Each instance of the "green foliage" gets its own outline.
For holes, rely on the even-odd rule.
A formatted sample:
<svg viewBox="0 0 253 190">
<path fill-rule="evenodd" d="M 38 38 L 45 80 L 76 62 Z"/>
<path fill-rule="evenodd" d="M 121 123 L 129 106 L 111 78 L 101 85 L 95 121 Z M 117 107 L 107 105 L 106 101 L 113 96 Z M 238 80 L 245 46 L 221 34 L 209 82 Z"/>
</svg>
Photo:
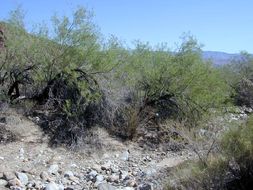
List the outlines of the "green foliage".
<svg viewBox="0 0 253 190">
<path fill-rule="evenodd" d="M 245 52 L 242 52 L 239 59 L 234 60 L 229 64 L 224 66 L 221 70 L 224 79 L 231 88 L 231 98 L 232 102 L 236 105 L 243 106 L 252 107 L 253 105 L 253 101 L 252 97 L 253 93 L 253 59 L 252 55 L 249 54 Z"/>
<path fill-rule="evenodd" d="M 12 25 L 20 28 L 25 28 L 24 20 L 25 16 L 25 15 L 24 11 L 20 5 L 17 8 L 9 13 L 9 17 L 7 21 Z"/>
<path fill-rule="evenodd" d="M 177 174 L 180 178 L 180 185 L 186 188 L 201 189 L 218 189 L 243 190 L 250 189 L 252 186 L 253 174 L 252 176 L 253 166 L 253 116 L 251 115 L 246 122 L 239 126 L 231 126 L 231 129 L 225 133 L 220 142 L 220 150 L 219 154 L 214 154 L 210 155 L 205 165 L 201 164 L 200 161 L 195 162 L 191 162 L 185 165 L 178 169 Z M 176 187 L 169 186 L 170 189 L 182 189 L 177 187 Z"/>
<path fill-rule="evenodd" d="M 73 123 L 82 126 L 88 126 L 82 122 L 77 124 L 79 119 L 85 120 L 83 116 L 87 112 L 93 112 L 92 105 L 97 106 L 103 99 L 110 99 L 103 110 L 120 110 L 117 117 L 117 111 L 113 112 L 109 122 L 112 127 L 117 119 L 116 125 L 127 127 L 126 136 L 132 138 L 141 119 L 145 120 L 146 115 L 146 107 L 153 108 L 151 113 L 159 113 L 159 123 L 170 117 L 174 119 L 185 120 L 189 126 L 195 126 L 202 117 L 212 108 L 221 108 L 230 95 L 230 89 L 223 79 L 219 70 L 213 67 L 210 63 L 203 60 L 201 56 L 201 47 L 193 37 L 186 36 L 176 51 L 170 51 L 166 44 L 162 44 L 154 48 L 147 43 L 135 42 L 135 49 L 127 49 L 122 41 L 113 36 L 103 41 L 98 29 L 92 19 L 92 13 L 80 6 L 71 17 L 53 15 L 52 20 L 52 31 L 44 23 L 29 33 L 25 29 L 23 22 L 24 15 L 21 9 L 17 9 L 3 25 L 6 29 L 4 34 L 6 38 L 5 42 L 6 46 L 5 50 L 1 52 L 1 77 L 6 75 L 5 86 L 5 94 L 12 96 L 14 90 L 10 91 L 10 87 L 16 85 L 21 91 L 17 96 L 22 95 L 37 100 L 39 104 L 49 105 L 48 110 L 55 108 Z M 16 71 L 25 72 L 12 79 L 10 73 L 16 73 Z M 23 79 L 30 78 L 29 83 Z"/>
<path fill-rule="evenodd" d="M 249 160 L 253 159 L 253 116 L 250 116 L 246 124 L 247 125 L 240 125 L 242 126 L 232 128 L 224 137 L 222 140 L 222 147 L 224 151 L 228 158 L 234 158 L 236 162 L 240 164 L 244 164 Z"/>
<path fill-rule="evenodd" d="M 229 87 L 225 82 L 220 75 L 220 72 L 209 63 L 204 61 L 201 56 L 201 50 L 196 40 L 191 37 L 187 37 L 176 53 L 171 52 L 164 47 L 153 49 L 147 44 L 145 44 L 138 42 L 135 49 L 132 53 L 126 65 L 126 67 L 128 78 L 128 84 L 134 86 L 143 100 L 148 102 L 152 101 L 156 101 L 166 96 L 177 105 L 178 109 L 177 115 L 184 119 L 186 118 L 193 123 L 200 119 L 201 115 L 206 112 L 210 108 L 216 108 L 221 106 L 230 95 L 229 91 Z"/>
</svg>

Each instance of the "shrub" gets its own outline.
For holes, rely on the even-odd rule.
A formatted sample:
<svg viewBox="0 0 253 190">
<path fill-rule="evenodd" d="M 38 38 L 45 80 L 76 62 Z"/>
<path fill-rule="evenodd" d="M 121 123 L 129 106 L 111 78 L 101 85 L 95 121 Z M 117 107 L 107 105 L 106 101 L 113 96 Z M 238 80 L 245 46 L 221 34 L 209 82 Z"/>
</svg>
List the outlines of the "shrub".
<svg viewBox="0 0 253 190">
<path fill-rule="evenodd" d="M 253 105 L 253 101 L 252 97 L 253 93 L 252 83 L 253 79 L 253 56 L 245 52 L 242 52 L 240 58 L 236 60 L 232 61 L 232 63 L 228 65 L 226 65 L 222 68 L 223 74 L 223 76 L 229 86 L 231 86 L 233 90 L 231 94 L 232 99 L 234 104 L 239 106 L 243 106 L 252 107 Z"/>
<path fill-rule="evenodd" d="M 208 109 L 220 107 L 230 95 L 229 91 L 229 87 L 222 78 L 219 72 L 216 68 L 212 67 L 211 63 L 204 61 L 201 56 L 201 50 L 196 40 L 191 37 L 187 37 L 184 41 L 176 53 L 171 52 L 164 47 L 153 49 L 147 44 L 137 43 L 136 48 L 131 54 L 129 62 L 126 66 L 129 86 L 130 85 L 134 86 L 139 99 L 142 103 L 141 110 L 146 106 L 152 105 L 156 111 L 164 119 L 170 117 L 182 120 L 187 120 L 187 122 L 190 126 L 194 126 Z"/>
<path fill-rule="evenodd" d="M 215 189 L 240 190 L 244 190 L 251 189 L 252 185 L 253 177 L 253 135 L 253 116 L 250 116 L 246 124 L 239 126 L 233 128 L 225 134 L 220 143 L 221 149 L 221 155 L 212 155 L 209 157 L 208 162 L 204 165 L 198 162 L 191 163 L 185 167 L 192 172 L 191 175 L 187 175 L 182 177 L 180 181 L 178 186 L 171 187 L 169 188 L 176 189 L 182 189 L 178 187 L 181 185 L 185 189 Z M 181 174 L 182 170 L 178 173 Z M 184 166 L 183 170 L 185 170 Z"/>
</svg>

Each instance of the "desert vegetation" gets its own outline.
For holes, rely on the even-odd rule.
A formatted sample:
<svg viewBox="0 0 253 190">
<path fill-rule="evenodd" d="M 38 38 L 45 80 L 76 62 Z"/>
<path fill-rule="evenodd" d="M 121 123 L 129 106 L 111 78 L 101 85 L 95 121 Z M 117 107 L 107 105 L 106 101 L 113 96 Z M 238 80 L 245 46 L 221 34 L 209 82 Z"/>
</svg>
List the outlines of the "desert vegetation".
<svg viewBox="0 0 253 190">
<path fill-rule="evenodd" d="M 187 139 L 187 145 L 192 141 L 198 142 L 197 131 L 207 125 L 218 113 L 222 116 L 226 114 L 228 108 L 234 109 L 238 106 L 252 108 L 253 104 L 253 59 L 250 54 L 242 53 L 240 60 L 231 60 L 231 63 L 222 67 L 215 67 L 212 62 L 202 58 L 201 46 L 193 36 L 184 35 L 180 45 L 172 51 L 164 44 L 153 47 L 146 43 L 136 41 L 133 48 L 128 48 L 119 40 L 113 36 L 109 39 L 104 39 L 98 28 L 93 21 L 91 12 L 83 8 L 79 8 L 73 12 L 72 18 L 52 16 L 52 27 L 41 25 L 30 31 L 26 30 L 23 20 L 24 14 L 20 8 L 10 13 L 9 19 L 0 23 L 0 74 L 1 104 L 5 103 L 23 108 L 26 116 L 40 118 L 36 121 L 50 137 L 52 145 L 64 145 L 72 147 L 88 134 L 91 127 L 101 127 L 122 140 L 137 140 L 147 128 L 152 127 L 158 135 L 156 139 L 143 138 L 146 144 L 157 144 L 174 139 L 182 138 Z M 247 122 L 239 125 L 229 127 L 226 131 L 217 137 L 206 154 L 206 158 L 199 154 L 199 161 L 187 163 L 180 167 L 180 171 L 189 171 L 193 174 L 179 180 L 176 186 L 167 185 L 170 189 L 249 189 L 252 179 L 252 115 Z M 191 140 L 181 134 L 180 131 L 187 131 L 192 134 Z M 169 129 L 173 123 L 181 127 L 175 127 L 176 131 L 172 133 Z"/>
</svg>

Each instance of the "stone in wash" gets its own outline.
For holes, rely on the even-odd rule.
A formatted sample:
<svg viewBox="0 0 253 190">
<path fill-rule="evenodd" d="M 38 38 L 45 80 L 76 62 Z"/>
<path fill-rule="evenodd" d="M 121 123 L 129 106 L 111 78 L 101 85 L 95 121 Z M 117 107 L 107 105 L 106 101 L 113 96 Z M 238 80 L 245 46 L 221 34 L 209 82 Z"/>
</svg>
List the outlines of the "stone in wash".
<svg viewBox="0 0 253 190">
<path fill-rule="evenodd" d="M 58 170 L 59 170 L 59 166 L 56 164 L 54 164 L 50 166 L 48 170 L 49 173 L 52 174 L 57 174 Z"/>
<path fill-rule="evenodd" d="M 26 185 L 28 182 L 28 177 L 25 173 L 19 172 L 17 172 L 16 175 L 23 185 Z"/>
</svg>

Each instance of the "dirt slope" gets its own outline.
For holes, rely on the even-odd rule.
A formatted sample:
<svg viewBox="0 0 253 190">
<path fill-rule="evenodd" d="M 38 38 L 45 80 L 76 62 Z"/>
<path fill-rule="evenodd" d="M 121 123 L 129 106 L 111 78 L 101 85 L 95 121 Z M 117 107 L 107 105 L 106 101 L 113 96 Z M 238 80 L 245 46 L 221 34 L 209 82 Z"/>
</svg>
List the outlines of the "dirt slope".
<svg viewBox="0 0 253 190">
<path fill-rule="evenodd" d="M 0 125 L 12 133 L 17 137 L 17 141 L 0 144 L 0 189 L 10 189 L 12 185 L 22 189 L 50 189 L 50 185 L 55 185 L 56 189 L 85 189 L 102 189 L 108 186 L 108 189 L 139 189 L 144 188 L 163 189 L 164 178 L 164 171 L 179 164 L 185 160 L 193 157 L 192 153 L 185 150 L 177 153 L 158 151 L 148 151 L 141 148 L 136 144 L 131 142 L 125 143 L 121 142 L 114 138 L 110 137 L 105 130 L 96 127 L 93 132 L 97 134 L 96 142 L 84 146 L 85 148 L 75 151 L 68 150 L 62 147 L 54 148 L 48 146 L 48 138 L 36 124 L 32 121 L 18 113 L 13 109 L 8 109 L 1 113 L 0 117 L 5 118 L 5 122 Z M 15 178 L 15 173 L 20 183 L 13 184 L 8 178 L 8 174 Z M 28 182 L 18 176 L 17 172 L 20 172 L 28 177 Z M 70 176 L 65 173 L 71 172 Z M 52 168 L 56 167 L 52 173 Z M 47 177 L 43 176 L 43 172 Z"/>
</svg>

